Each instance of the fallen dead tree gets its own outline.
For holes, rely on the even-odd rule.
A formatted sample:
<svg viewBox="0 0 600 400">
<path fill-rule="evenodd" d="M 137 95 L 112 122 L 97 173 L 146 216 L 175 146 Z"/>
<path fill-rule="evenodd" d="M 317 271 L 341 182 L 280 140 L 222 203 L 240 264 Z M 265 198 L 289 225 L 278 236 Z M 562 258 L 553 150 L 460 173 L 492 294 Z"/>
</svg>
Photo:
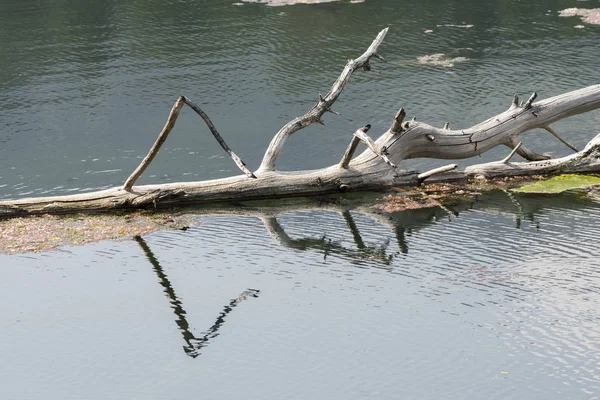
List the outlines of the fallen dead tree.
<svg viewBox="0 0 600 400">
<path fill-rule="evenodd" d="M 594 138 L 585 149 L 570 156 L 557 159 L 531 151 L 519 143 L 519 134 L 539 127 L 547 130 L 572 149 L 577 150 L 555 132 L 549 125 L 567 117 L 600 108 L 600 85 L 591 86 L 539 101 L 535 92 L 526 102 L 520 102 L 516 94 L 508 110 L 469 128 L 457 130 L 450 129 L 448 123 L 441 129 L 413 120 L 404 122 L 405 111 L 401 108 L 392 120 L 390 128 L 375 141 L 367 135 L 371 125 L 366 125 L 355 132 L 338 164 L 317 170 L 289 172 L 277 171 L 274 166 L 288 138 L 294 133 L 312 124 L 321 123 L 324 113 L 333 112 L 332 107 L 356 70 L 370 71 L 372 58 L 384 61 L 377 51 L 387 32 L 387 28 L 381 31 L 369 47 L 360 57 L 348 61 L 343 71 L 326 95 L 319 95 L 318 101 L 306 114 L 290 121 L 277 132 L 268 147 L 259 168 L 254 173 L 247 169 L 243 161 L 230 149 L 206 114 L 187 97 L 181 96 L 173 106 L 166 123 L 148 154 L 121 187 L 84 194 L 0 201 L 0 217 L 47 213 L 100 212 L 129 209 L 167 207 L 186 204 L 319 195 L 338 192 L 364 190 L 378 190 L 396 186 L 416 185 L 426 180 L 430 182 L 466 179 L 479 176 L 503 176 L 577 172 L 600 172 L 600 137 Z M 135 186 L 136 181 L 155 157 L 174 126 L 180 111 L 186 105 L 200 115 L 216 139 L 244 174 L 227 178 L 204 181 Z M 421 157 L 444 159 L 463 159 L 481 154 L 498 145 L 505 145 L 512 150 L 507 158 L 498 162 L 472 166 L 458 173 L 454 164 L 420 173 L 399 170 L 396 165 L 403 160 Z M 531 162 L 511 163 L 510 159 L 516 153 Z M 357 147 L 362 142 L 368 148 L 354 158 Z"/>
</svg>

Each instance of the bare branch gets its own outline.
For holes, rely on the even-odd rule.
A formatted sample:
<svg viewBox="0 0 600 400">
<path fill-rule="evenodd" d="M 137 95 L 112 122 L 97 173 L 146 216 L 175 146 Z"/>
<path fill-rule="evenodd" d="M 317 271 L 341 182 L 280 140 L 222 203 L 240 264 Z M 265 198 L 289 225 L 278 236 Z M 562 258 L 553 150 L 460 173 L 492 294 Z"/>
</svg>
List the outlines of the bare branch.
<svg viewBox="0 0 600 400">
<path fill-rule="evenodd" d="M 366 144 L 369 149 L 375 154 L 383 159 L 387 164 L 393 168 L 396 168 L 396 165 L 390 161 L 386 154 L 379 147 L 363 130 L 359 129 L 353 135 L 362 141 L 362 142 Z"/>
<path fill-rule="evenodd" d="M 153 160 L 166 140 L 175 123 L 184 104 L 187 105 L 200 115 L 207 125 L 215 138 L 236 164 L 248 177 L 255 178 L 257 177 L 245 167 L 245 163 L 232 151 L 218 132 L 207 114 L 188 98 L 184 96 L 180 96 L 172 108 L 166 123 L 155 142 L 144 159 L 128 178 L 122 187 L 123 190 L 130 191 L 134 184 L 136 182 Z"/>
<path fill-rule="evenodd" d="M 175 103 L 171 110 L 166 123 L 155 142 L 146 156 L 139 165 L 132 173 L 125 182 L 121 189 L 128 191 L 131 190 L 132 186 L 150 164 L 153 160 L 163 144 L 165 142 L 177 119 L 184 102 L 184 97 L 180 96 Z"/>
<path fill-rule="evenodd" d="M 360 139 L 355 135 L 353 135 L 352 139 L 345 152 L 339 164 L 339 168 L 347 169 L 348 165 L 352 158 L 360 141 Z M 365 133 L 371 128 L 371 124 L 367 124 L 367 125 L 359 129 L 360 130 Z"/>
<path fill-rule="evenodd" d="M 572 150 L 576 152 L 580 151 L 579 150 L 569 143 L 558 134 L 558 133 L 548 126 L 547 125 L 544 129 L 549 132 L 553 135 L 560 141 Z"/>
<path fill-rule="evenodd" d="M 432 176 L 433 175 L 453 170 L 457 168 L 457 164 L 450 164 L 444 166 L 433 169 L 417 175 L 418 182 L 421 183 L 426 179 Z"/>
<path fill-rule="evenodd" d="M 428 124 L 414 121 L 404 122 L 402 126 L 403 131 L 397 135 L 388 131 L 377 140 L 377 145 L 387 147 L 390 161 L 396 164 L 403 160 L 415 158 L 462 159 L 479 155 L 498 145 L 506 145 L 513 149 L 519 141 L 519 135 L 529 130 L 547 127 L 552 123 L 570 116 L 586 112 L 600 107 L 600 84 L 588 87 L 534 102 L 535 96 L 531 96 L 529 110 L 522 107 L 513 107 L 478 124 L 464 129 L 446 129 L 434 127 Z M 551 157 L 546 154 L 540 154 L 521 146 L 516 153 L 531 161 L 546 160 Z M 354 158 L 351 164 L 375 163 L 371 152 L 364 152 Z"/>
<path fill-rule="evenodd" d="M 504 164 L 508 164 L 510 160 L 519 149 L 522 145 L 522 142 L 519 142 L 509 154 L 509 155 L 500 161 L 500 162 Z"/>
<path fill-rule="evenodd" d="M 210 119 L 207 114 L 203 111 L 194 103 L 187 97 L 183 96 L 183 101 L 199 115 L 205 122 L 213 135 L 218 142 L 221 146 L 229 155 L 236 164 L 247 176 L 253 178 L 257 178 L 254 174 L 246 168 L 245 163 L 232 151 L 218 132 Z"/>
<path fill-rule="evenodd" d="M 337 99 L 348 82 L 352 73 L 358 69 L 370 70 L 369 60 L 377 54 L 378 48 L 387 33 L 388 29 L 387 27 L 380 32 L 366 51 L 361 56 L 354 60 L 349 60 L 341 74 L 335 82 L 330 90 L 325 96 L 320 98 L 316 105 L 309 111 L 301 117 L 297 117 L 286 124 L 277 132 L 266 151 L 260 166 L 258 173 L 269 171 L 275 170 L 275 163 L 281 152 L 285 143 L 290 136 L 297 131 L 314 123 L 322 123 L 322 115 L 326 112 L 330 110 L 333 104 Z"/>
</svg>

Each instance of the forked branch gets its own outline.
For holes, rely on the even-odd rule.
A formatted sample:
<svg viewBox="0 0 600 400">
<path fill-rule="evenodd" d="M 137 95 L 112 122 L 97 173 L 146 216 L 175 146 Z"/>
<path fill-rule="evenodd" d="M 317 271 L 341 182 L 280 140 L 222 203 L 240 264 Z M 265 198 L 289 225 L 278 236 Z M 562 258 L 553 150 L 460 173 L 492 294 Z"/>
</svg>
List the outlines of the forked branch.
<svg viewBox="0 0 600 400">
<path fill-rule="evenodd" d="M 134 184 L 139 178 L 150 164 L 158 153 L 173 128 L 181 110 L 184 104 L 188 105 L 191 108 L 204 120 L 213 135 L 220 145 L 229 155 L 236 164 L 248 177 L 255 178 L 254 174 L 245 167 L 245 163 L 232 151 L 218 132 L 207 114 L 188 98 L 184 96 L 180 96 L 177 100 L 172 108 L 165 125 L 161 131 L 158 137 L 146 156 L 138 166 L 127 179 L 122 187 L 123 190 L 130 191 Z"/>
<path fill-rule="evenodd" d="M 516 95 L 508 110 L 471 127 L 460 129 L 437 128 L 425 123 L 413 121 L 403 123 L 399 132 L 390 127 L 376 142 L 380 148 L 386 147 L 390 161 L 396 164 L 403 160 L 415 158 L 462 159 L 479 155 L 499 145 L 504 145 L 514 149 L 519 142 L 519 136 L 526 131 L 539 128 L 548 129 L 549 125 L 570 116 L 590 111 L 600 107 L 600 84 L 588 87 L 534 102 L 537 96 L 535 92 L 523 105 L 519 105 Z M 355 158 L 348 166 L 357 168 L 379 162 L 368 150 Z M 546 160 L 550 158 L 547 154 L 539 154 L 521 145 L 515 152 L 529 161 Z M 566 143 L 566 141 L 553 133 L 561 142 Z M 397 128 L 398 124 L 394 121 L 391 126 Z"/>
</svg>

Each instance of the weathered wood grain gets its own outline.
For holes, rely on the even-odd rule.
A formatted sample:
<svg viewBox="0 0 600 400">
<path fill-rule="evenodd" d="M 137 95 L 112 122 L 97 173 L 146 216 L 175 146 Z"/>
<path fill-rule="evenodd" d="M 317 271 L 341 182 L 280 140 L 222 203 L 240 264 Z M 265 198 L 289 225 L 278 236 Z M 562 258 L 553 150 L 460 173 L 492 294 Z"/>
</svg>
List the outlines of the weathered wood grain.
<svg viewBox="0 0 600 400">
<path fill-rule="evenodd" d="M 403 122 L 406 112 L 401 108 L 392 121 L 390 128 L 375 141 L 366 135 L 369 124 L 354 133 L 346 152 L 338 164 L 317 170 L 285 172 L 275 170 L 275 163 L 290 135 L 311 124 L 320 122 L 324 113 L 329 111 L 348 82 L 352 73 L 359 69 L 367 71 L 371 69 L 369 62 L 372 57 L 383 59 L 377 51 L 387 32 L 387 28 L 381 31 L 366 51 L 354 60 L 349 60 L 341 74 L 325 96 L 320 96 L 316 105 L 306 114 L 287 123 L 274 136 L 257 171 L 250 172 L 238 156 L 229 149 L 204 112 L 184 96 L 180 97 L 173 107 L 166 124 L 147 156 L 121 187 L 101 191 L 64 196 L 45 197 L 0 201 L 0 217 L 10 217 L 44 213 L 107 212 L 126 209 L 167 207 L 190 204 L 320 195 L 346 191 L 379 190 L 396 186 L 416 185 L 424 182 L 442 182 L 463 180 L 471 178 L 580 172 L 600 172 L 600 135 L 596 137 L 581 151 L 566 157 L 551 159 L 546 155 L 533 152 L 519 144 L 519 134 L 537 128 L 546 129 L 566 144 L 572 147 L 550 128 L 550 124 L 568 117 L 600 108 L 600 85 L 591 86 L 538 101 L 536 92 L 523 104 L 515 97 L 507 110 L 480 123 L 464 129 L 449 129 L 449 123 L 440 129 L 415 120 Z M 185 103 L 202 117 L 217 140 L 245 174 L 221 179 L 153 185 L 133 186 L 136 181 L 158 152 L 174 125 L 180 110 Z M 420 157 L 443 159 L 463 159 L 479 155 L 498 145 L 504 145 L 531 162 L 511 163 L 512 154 L 502 161 L 471 166 L 462 171 L 449 171 L 455 168 L 454 164 L 422 173 L 399 170 L 396 166 L 403 160 Z M 367 144 L 367 149 L 353 159 L 355 151 L 361 140 Z"/>
</svg>

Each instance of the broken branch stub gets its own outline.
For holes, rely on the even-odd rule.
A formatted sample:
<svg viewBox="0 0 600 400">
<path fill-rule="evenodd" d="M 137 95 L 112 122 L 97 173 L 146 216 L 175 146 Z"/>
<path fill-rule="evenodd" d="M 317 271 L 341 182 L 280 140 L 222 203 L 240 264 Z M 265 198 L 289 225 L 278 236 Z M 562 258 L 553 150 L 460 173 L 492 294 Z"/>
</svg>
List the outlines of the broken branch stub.
<svg viewBox="0 0 600 400">
<path fill-rule="evenodd" d="M 359 137 L 355 133 L 352 138 L 350 143 L 347 148 L 339 164 L 340 168 L 347 169 L 349 163 L 353 156 L 360 141 Z M 372 126 L 368 124 L 356 131 L 359 132 L 366 133 Z"/>
<path fill-rule="evenodd" d="M 400 109 L 396 114 L 389 131 L 394 134 L 398 133 L 402 131 L 402 124 L 403 120 L 406 115 L 405 109 L 401 108 Z"/>
<path fill-rule="evenodd" d="M 381 149 L 385 149 L 385 147 L 381 148 L 362 130 L 357 130 L 354 134 L 359 140 L 366 144 L 367 147 L 375 154 L 380 157 L 392 168 L 396 168 L 395 164 L 391 162 L 385 153 L 386 152 Z"/>
</svg>

